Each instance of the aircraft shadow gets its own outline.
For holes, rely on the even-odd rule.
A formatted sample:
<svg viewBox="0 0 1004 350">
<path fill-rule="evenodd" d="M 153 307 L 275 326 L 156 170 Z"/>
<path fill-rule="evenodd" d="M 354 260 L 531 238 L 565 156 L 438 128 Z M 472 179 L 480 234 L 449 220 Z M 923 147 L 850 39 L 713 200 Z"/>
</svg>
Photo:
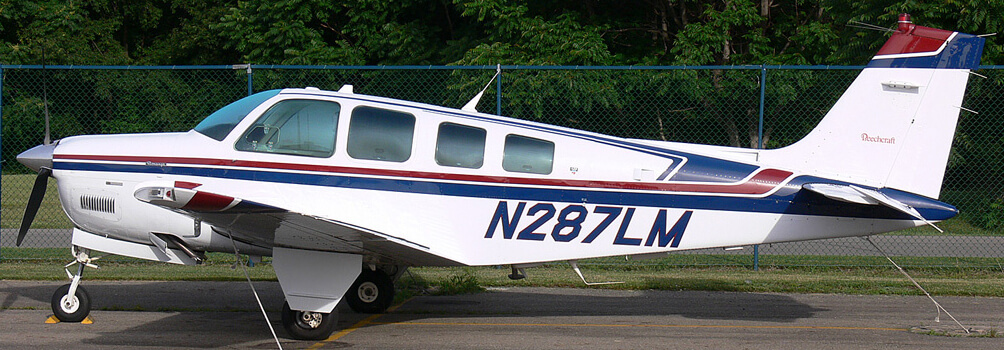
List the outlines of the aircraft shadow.
<svg viewBox="0 0 1004 350">
<path fill-rule="evenodd" d="M 749 321 L 788 323 L 805 318 L 812 318 L 817 312 L 829 310 L 812 307 L 785 295 L 734 292 L 672 291 L 631 291 L 588 289 L 521 288 L 505 291 L 453 296 L 422 297 L 411 300 L 393 313 L 395 317 L 418 320 L 424 317 L 480 317 L 589 316 L 679 316 L 691 319 Z"/>
<path fill-rule="evenodd" d="M 784 295 L 753 293 L 682 291 L 629 291 L 598 289 L 513 288 L 476 294 L 445 296 L 424 296 L 412 299 L 390 314 L 382 316 L 379 320 L 397 322 L 452 318 L 580 316 L 585 317 L 612 316 L 678 316 L 690 319 L 750 321 L 786 323 L 813 316 L 824 309 L 816 308 Z M 143 313 L 128 313 L 114 314 L 115 320 L 109 320 L 109 313 L 99 313 L 95 324 L 121 322 L 108 331 L 96 329 L 96 336 L 82 339 L 82 343 L 103 346 L 140 346 L 204 348 L 236 346 L 266 347 L 275 346 L 247 283 L 231 282 L 93 282 L 86 285 L 95 310 L 116 311 L 147 311 Z M 51 294 L 60 283 L 41 282 L 0 289 L 5 307 L 47 306 Z M 282 294 L 277 282 L 255 282 L 256 287 L 274 327 L 284 343 L 305 344 L 289 340 L 280 324 L 278 311 L 282 302 Z M 346 329 L 369 315 L 354 313 L 342 303 L 339 307 L 339 329 Z M 121 323 L 136 322 L 131 326 L 122 328 Z M 149 311 L 168 312 L 154 314 Z"/>
</svg>

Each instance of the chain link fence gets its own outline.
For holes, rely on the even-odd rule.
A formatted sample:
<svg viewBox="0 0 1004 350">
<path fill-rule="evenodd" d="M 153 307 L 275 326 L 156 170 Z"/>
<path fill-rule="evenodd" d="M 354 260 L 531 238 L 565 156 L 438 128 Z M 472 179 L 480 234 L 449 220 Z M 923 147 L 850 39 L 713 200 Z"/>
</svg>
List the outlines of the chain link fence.
<svg viewBox="0 0 1004 350">
<path fill-rule="evenodd" d="M 35 174 L 14 160 L 17 154 L 42 142 L 47 99 L 53 139 L 83 134 L 187 131 L 214 110 L 250 93 L 269 89 L 312 86 L 332 91 L 351 83 L 355 92 L 459 108 L 486 85 L 499 68 L 503 74 L 488 88 L 477 110 L 624 137 L 754 148 L 780 148 L 801 139 L 817 124 L 863 67 L 774 66 L 704 67 L 528 67 L 514 66 L 352 67 L 239 65 L 233 66 L 134 67 L 2 66 L 0 85 L 0 112 L 2 116 L 2 210 L 0 214 L 0 259 L 31 259 L 68 246 L 71 224 L 60 208 L 54 182 L 50 186 L 31 231 L 21 248 L 12 248 Z M 892 254 L 911 257 L 907 265 L 965 267 L 1000 266 L 1004 244 L 1004 98 L 1004 69 L 986 66 L 970 79 L 964 108 L 956 134 L 941 199 L 958 207 L 962 214 L 941 224 L 943 234 L 926 227 L 874 237 L 875 242 Z M 759 265 L 778 266 L 805 265 L 884 265 L 879 253 L 863 239 L 851 238 L 757 246 Z M 754 248 L 736 251 L 706 250 L 687 252 L 673 262 L 690 265 L 753 265 Z"/>
</svg>

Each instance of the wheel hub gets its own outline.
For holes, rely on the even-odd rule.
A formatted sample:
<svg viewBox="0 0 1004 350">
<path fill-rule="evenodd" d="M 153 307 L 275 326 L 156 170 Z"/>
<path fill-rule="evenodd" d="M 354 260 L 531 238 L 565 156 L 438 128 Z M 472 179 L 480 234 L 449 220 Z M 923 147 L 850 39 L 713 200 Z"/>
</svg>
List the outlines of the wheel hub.
<svg viewBox="0 0 1004 350">
<path fill-rule="evenodd" d="M 379 295 L 379 289 L 375 283 L 368 281 L 359 285 L 358 291 L 358 295 L 360 300 L 365 303 L 370 303 L 374 302 L 378 299 Z"/>
<path fill-rule="evenodd" d="M 318 328 L 321 324 L 323 317 L 321 313 L 313 312 L 303 311 L 298 313 L 297 323 L 301 328 L 312 329 Z"/>
<path fill-rule="evenodd" d="M 60 305 L 63 311 L 70 314 L 75 313 L 79 307 L 79 301 L 76 296 L 64 295 L 60 301 Z"/>
</svg>

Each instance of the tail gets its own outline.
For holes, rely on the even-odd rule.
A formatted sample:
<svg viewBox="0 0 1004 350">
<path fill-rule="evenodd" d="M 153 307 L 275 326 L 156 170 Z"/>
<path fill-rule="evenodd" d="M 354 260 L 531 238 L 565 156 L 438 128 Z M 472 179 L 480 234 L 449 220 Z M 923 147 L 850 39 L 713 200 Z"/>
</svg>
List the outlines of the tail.
<svg viewBox="0 0 1004 350">
<path fill-rule="evenodd" d="M 764 151 L 761 159 L 765 164 L 803 170 L 811 174 L 880 188 L 887 187 L 935 198 L 939 196 L 970 70 L 978 68 L 984 44 L 983 37 L 913 25 L 907 13 L 900 16 L 899 27 L 813 131 L 797 143 L 781 149 Z"/>
</svg>

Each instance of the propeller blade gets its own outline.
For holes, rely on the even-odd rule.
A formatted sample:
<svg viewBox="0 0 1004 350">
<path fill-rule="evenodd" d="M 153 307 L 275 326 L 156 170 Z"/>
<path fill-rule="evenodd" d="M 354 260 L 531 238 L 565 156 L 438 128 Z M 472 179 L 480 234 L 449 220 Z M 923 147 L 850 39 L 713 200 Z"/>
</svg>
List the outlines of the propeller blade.
<svg viewBox="0 0 1004 350">
<path fill-rule="evenodd" d="M 20 246 L 37 213 L 47 189 L 47 184 L 48 178 L 52 173 L 51 169 L 42 167 L 44 168 L 40 168 L 30 195 L 19 231 L 17 238 L 16 245 Z"/>
</svg>

